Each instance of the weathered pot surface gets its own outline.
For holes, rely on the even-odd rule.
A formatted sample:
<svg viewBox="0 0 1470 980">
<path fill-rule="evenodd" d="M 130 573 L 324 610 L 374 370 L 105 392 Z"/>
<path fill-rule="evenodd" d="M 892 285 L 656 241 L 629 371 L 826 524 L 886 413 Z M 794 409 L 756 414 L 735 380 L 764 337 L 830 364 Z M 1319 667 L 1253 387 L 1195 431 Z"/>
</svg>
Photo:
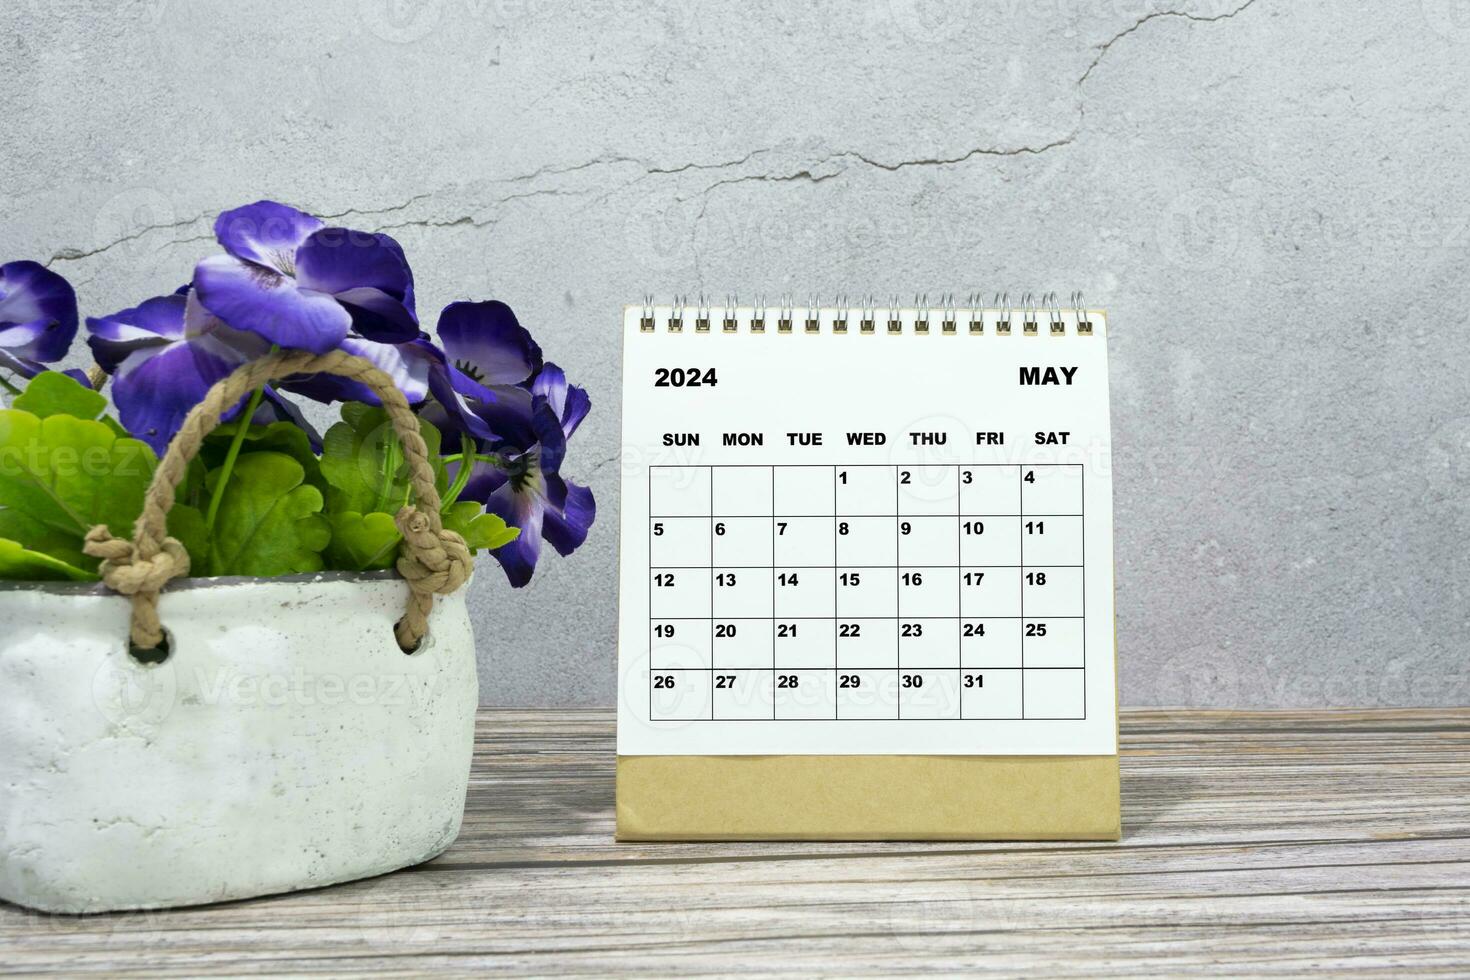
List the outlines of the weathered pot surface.
<svg viewBox="0 0 1470 980">
<path fill-rule="evenodd" d="M 198 904 L 319 886 L 387 872 L 433 858 L 458 835 L 468 781 L 477 693 L 474 644 L 462 591 L 437 600 L 427 639 L 411 656 L 399 650 L 392 631 L 409 595 L 406 583 L 392 575 L 321 574 L 271 579 L 181 580 L 162 594 L 159 611 L 170 640 L 167 660 L 145 665 L 129 653 L 129 601 L 99 586 L 4 583 L 0 597 L 0 899 L 48 911 L 85 912 Z"/>
</svg>

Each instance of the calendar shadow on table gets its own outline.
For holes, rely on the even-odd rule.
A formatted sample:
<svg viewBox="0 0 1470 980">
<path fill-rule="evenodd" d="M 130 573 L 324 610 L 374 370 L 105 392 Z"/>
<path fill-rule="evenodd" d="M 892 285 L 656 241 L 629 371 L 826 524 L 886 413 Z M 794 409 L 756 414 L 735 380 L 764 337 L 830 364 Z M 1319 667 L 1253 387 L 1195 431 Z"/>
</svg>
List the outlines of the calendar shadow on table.
<svg viewBox="0 0 1470 980">
<path fill-rule="evenodd" d="M 1121 776 L 1122 839 L 1126 843 L 1133 837 L 1150 830 L 1155 824 L 1202 798 L 1203 783 L 1194 777 L 1178 774 L 1162 774 L 1128 769 L 1125 763 Z"/>
<path fill-rule="evenodd" d="M 606 838 L 610 843 L 613 829 L 614 774 L 611 766 L 598 768 L 573 780 L 551 779 L 536 786 L 534 804 L 528 807 L 525 794 L 496 781 L 471 786 L 470 810 L 476 817 L 467 821 L 464 845 L 471 849 L 492 843 L 485 835 L 502 844 L 522 834 Z M 1199 809 L 1206 787 L 1199 779 L 1188 775 L 1131 770 L 1126 765 L 1121 775 L 1122 842 L 1147 834 L 1158 824 L 1178 823 L 1180 810 Z"/>
</svg>

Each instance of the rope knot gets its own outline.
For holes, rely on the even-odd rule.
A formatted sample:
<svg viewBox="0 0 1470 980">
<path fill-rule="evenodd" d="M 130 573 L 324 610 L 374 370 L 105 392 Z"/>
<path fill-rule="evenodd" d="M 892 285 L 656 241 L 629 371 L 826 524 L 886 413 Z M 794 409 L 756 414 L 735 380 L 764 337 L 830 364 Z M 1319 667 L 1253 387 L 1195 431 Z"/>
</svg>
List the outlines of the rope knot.
<svg viewBox="0 0 1470 980">
<path fill-rule="evenodd" d="M 464 539 L 456 532 L 441 528 L 436 531 L 427 515 L 412 506 L 405 506 L 396 515 L 395 522 L 404 539 L 404 547 L 397 562 L 397 569 L 415 592 L 423 594 L 449 594 L 461 587 L 468 579 L 473 568 L 473 561 Z"/>
<path fill-rule="evenodd" d="M 114 537 L 105 525 L 96 525 L 85 536 L 83 550 L 89 556 L 102 559 L 99 572 L 105 584 L 115 592 L 130 596 L 141 593 L 157 593 L 173 578 L 187 575 L 190 563 L 188 553 L 176 538 L 164 537 L 160 552 L 146 559 L 139 557 L 136 547 L 131 541 Z"/>
<path fill-rule="evenodd" d="M 164 638 L 157 610 L 159 592 L 172 578 L 187 575 L 190 563 L 188 554 L 180 542 L 171 537 L 163 537 L 159 552 L 146 559 L 140 557 L 133 542 L 113 537 L 106 525 L 97 525 L 90 529 L 84 539 L 83 552 L 89 556 L 101 559 L 99 571 L 104 583 L 113 591 L 133 598 L 131 636 L 133 644 L 140 649 L 149 650 L 157 648 Z"/>
<path fill-rule="evenodd" d="M 401 648 L 407 652 L 416 650 L 427 631 L 429 615 L 433 608 L 434 594 L 451 594 L 468 580 L 472 567 L 472 558 L 464 540 L 458 533 L 445 529 L 413 506 L 405 506 L 396 514 L 395 523 L 404 541 L 396 567 L 411 589 L 410 601 L 403 617 L 395 626 L 395 634 Z"/>
</svg>

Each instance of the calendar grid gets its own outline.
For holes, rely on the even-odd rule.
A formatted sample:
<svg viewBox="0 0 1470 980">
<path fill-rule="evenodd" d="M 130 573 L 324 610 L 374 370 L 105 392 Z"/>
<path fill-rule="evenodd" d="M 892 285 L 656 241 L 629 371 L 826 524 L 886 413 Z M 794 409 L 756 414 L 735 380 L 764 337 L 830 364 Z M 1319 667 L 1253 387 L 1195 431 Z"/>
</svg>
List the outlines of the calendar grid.
<svg viewBox="0 0 1470 980">
<path fill-rule="evenodd" d="M 902 612 L 902 588 L 898 588 L 895 598 L 895 613 L 898 626 L 895 637 L 895 674 L 899 695 L 896 699 L 897 720 L 903 720 L 903 701 L 902 697 L 903 677 L 903 662 L 902 637 L 903 633 Z M 894 482 L 895 550 L 896 559 L 901 556 L 902 543 L 899 531 L 901 519 L 901 493 L 897 478 Z M 903 575 L 902 566 L 895 567 L 895 572 L 901 582 Z M 835 506 L 835 486 L 834 488 L 834 508 Z"/>
<path fill-rule="evenodd" d="M 710 629 L 711 633 L 710 640 L 712 652 L 714 648 L 714 642 L 718 637 L 718 625 L 714 618 L 715 585 L 714 558 L 716 518 L 714 503 L 714 481 L 711 477 L 709 493 L 710 533 L 710 601 L 711 616 Z M 710 719 L 715 720 L 715 699 L 710 697 Z M 719 683 L 715 678 L 713 657 L 711 657 L 711 679 L 715 684 Z"/>
<path fill-rule="evenodd" d="M 1020 651 L 1020 698 L 1023 708 L 1021 717 L 1025 717 L 1024 706 L 1026 702 L 1026 668 L 1025 645 L 1026 624 L 1025 611 L 1025 594 L 1026 576 L 1024 559 L 1025 539 L 1025 500 L 1024 473 L 1018 468 L 1017 476 L 1022 482 L 1018 488 L 1018 505 L 1020 516 L 1018 523 L 1018 535 L 1019 559 L 1021 563 L 1022 583 L 1019 606 L 1022 640 Z"/>
<path fill-rule="evenodd" d="M 650 720 L 963 720 L 1085 719 L 1085 513 L 1081 464 L 1001 464 L 706 465 L 649 467 Z M 891 526 L 891 561 L 875 561 L 890 545 L 877 546 L 871 532 Z M 991 538 L 1015 523 L 1015 551 Z M 698 643 L 682 640 L 690 626 L 708 638 Z M 894 632 L 887 656 L 879 645 L 889 629 Z M 893 502 L 873 507 L 875 488 Z M 702 532 L 703 545 L 691 545 L 690 532 Z M 754 598 L 765 577 L 764 600 Z M 690 584 L 706 597 L 691 599 Z"/>
<path fill-rule="evenodd" d="M 836 513 L 837 474 L 838 468 L 834 465 L 832 469 L 831 484 L 833 499 L 832 540 L 833 582 L 834 638 L 834 666 L 837 670 L 836 683 L 841 685 L 840 660 L 838 646 L 840 627 L 836 622 L 835 614 L 838 604 L 838 577 L 835 570 L 838 545 L 838 531 Z M 834 720 L 840 720 L 840 704 L 834 696 L 832 714 Z M 774 506 L 774 491 L 773 493 L 773 510 Z M 773 551 L 773 563 L 775 557 Z"/>
</svg>

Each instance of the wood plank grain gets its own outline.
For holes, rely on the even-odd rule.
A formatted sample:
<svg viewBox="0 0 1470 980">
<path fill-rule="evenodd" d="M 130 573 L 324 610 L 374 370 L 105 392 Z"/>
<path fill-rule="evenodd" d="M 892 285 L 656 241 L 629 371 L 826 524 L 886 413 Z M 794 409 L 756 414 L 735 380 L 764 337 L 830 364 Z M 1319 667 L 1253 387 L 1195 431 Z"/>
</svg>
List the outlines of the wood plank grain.
<svg viewBox="0 0 1470 980">
<path fill-rule="evenodd" d="M 1125 839 L 1115 843 L 831 843 L 616 844 L 612 840 L 613 719 L 604 711 L 485 711 L 478 726 L 475 770 L 462 838 L 441 859 L 415 869 L 336 888 L 196 909 L 76 918 L 46 916 L 0 905 L 0 970 L 16 973 L 412 975 L 435 969 L 523 974 L 947 973 L 1082 976 L 1350 973 L 1464 976 L 1470 963 L 1470 709 L 1311 712 L 1125 711 L 1122 722 Z"/>
</svg>

